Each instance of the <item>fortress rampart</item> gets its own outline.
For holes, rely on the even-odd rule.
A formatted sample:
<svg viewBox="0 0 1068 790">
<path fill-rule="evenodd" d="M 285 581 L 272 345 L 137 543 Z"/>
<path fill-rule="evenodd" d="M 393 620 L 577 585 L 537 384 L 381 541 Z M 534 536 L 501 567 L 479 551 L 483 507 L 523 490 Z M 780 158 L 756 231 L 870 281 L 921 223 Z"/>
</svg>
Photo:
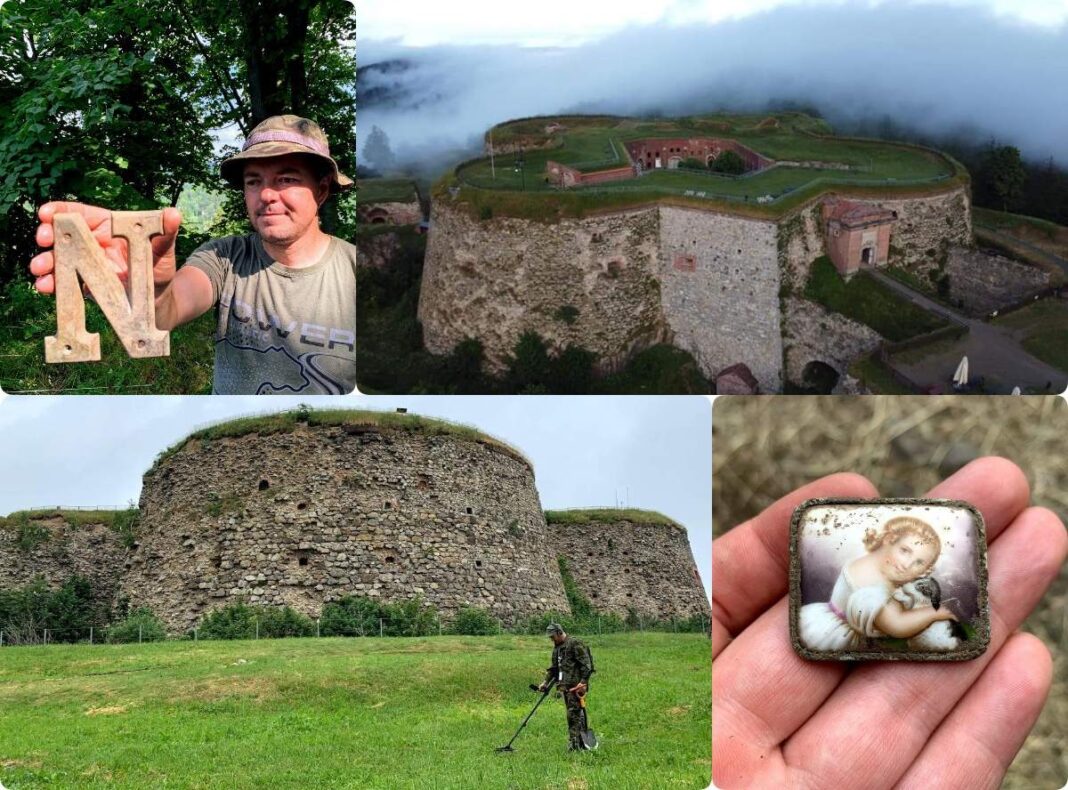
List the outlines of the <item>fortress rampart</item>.
<svg viewBox="0 0 1068 790">
<path fill-rule="evenodd" d="M 549 529 L 555 550 L 567 560 L 567 567 L 578 589 L 597 610 L 624 616 L 633 611 L 647 618 L 685 618 L 695 615 L 710 616 L 710 606 L 700 582 L 685 530 L 655 514 L 640 515 L 624 518 L 609 511 L 579 511 L 584 520 L 575 520 L 575 511 L 565 511 L 559 514 L 549 513 Z"/>
<path fill-rule="evenodd" d="M 782 298 L 802 291 L 813 261 L 828 252 L 823 203 L 835 195 L 819 195 L 777 219 L 747 216 L 719 208 L 674 205 L 669 198 L 645 206 L 548 221 L 499 216 L 477 221 L 463 204 L 445 196 L 434 202 L 418 313 L 428 351 L 444 355 L 467 337 L 481 340 L 490 372 L 501 373 L 523 332 L 536 331 L 557 351 L 576 344 L 598 354 L 602 370 L 620 366 L 636 352 L 659 342 L 670 342 L 690 352 L 710 379 L 739 362 L 750 368 L 762 391 L 781 391 L 784 379 Z M 880 198 L 856 189 L 844 190 L 848 200 L 893 212 L 889 245 L 877 265 L 900 266 L 924 275 L 945 266 L 950 246 L 972 246 L 968 185 L 954 185 L 941 192 Z"/>
</svg>

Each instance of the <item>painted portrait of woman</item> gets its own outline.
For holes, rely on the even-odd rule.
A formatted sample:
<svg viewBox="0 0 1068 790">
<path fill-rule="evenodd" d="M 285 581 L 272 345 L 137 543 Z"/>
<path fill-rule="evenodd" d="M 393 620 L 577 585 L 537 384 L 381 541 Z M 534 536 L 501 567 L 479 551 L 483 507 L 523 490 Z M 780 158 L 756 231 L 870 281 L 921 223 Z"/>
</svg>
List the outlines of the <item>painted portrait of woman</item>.
<svg viewBox="0 0 1068 790">
<path fill-rule="evenodd" d="M 831 506 L 812 508 L 801 521 L 798 543 L 802 598 L 795 625 L 800 644 L 812 651 L 843 652 L 900 650 L 939 653 L 955 651 L 975 636 L 972 622 L 978 613 L 979 576 L 976 550 L 978 533 L 970 510 L 944 507 L 911 508 L 904 506 Z"/>
</svg>

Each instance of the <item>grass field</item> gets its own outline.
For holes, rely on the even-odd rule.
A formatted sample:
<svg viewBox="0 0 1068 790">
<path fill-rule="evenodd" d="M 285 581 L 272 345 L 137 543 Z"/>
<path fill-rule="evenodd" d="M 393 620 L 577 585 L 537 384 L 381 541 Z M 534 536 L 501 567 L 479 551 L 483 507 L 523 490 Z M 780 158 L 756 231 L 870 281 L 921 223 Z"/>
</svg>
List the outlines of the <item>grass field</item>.
<svg viewBox="0 0 1068 790">
<path fill-rule="evenodd" d="M 1045 299 L 995 319 L 996 324 L 1009 327 L 1023 333 L 1022 344 L 1026 351 L 1045 362 L 1063 371 L 1068 371 L 1068 304 L 1061 300 Z"/>
<path fill-rule="evenodd" d="M 862 271 L 845 283 L 829 259 L 824 256 L 815 261 L 804 295 L 832 310 L 869 326 L 890 341 L 900 341 L 946 326 L 945 321 L 910 303 Z"/>
<path fill-rule="evenodd" d="M 356 200 L 358 204 L 363 203 L 411 202 L 419 200 L 415 183 L 409 179 L 379 179 L 358 180 L 356 184 Z"/>
<path fill-rule="evenodd" d="M 848 170 L 813 167 L 776 167 L 741 178 L 723 177 L 713 173 L 681 170 L 658 170 L 639 178 L 568 190 L 579 194 L 625 196 L 633 201 L 654 200 L 661 196 L 703 192 L 702 199 L 747 202 L 768 194 L 777 198 L 816 188 L 850 184 L 872 188 L 939 184 L 963 175 L 959 167 L 947 158 L 925 149 L 877 141 L 830 137 L 827 125 L 801 114 L 774 115 L 775 125 L 768 127 L 765 118 L 738 116 L 712 116 L 661 121 L 608 118 L 590 119 L 562 118 L 567 130 L 548 137 L 543 131 L 550 118 L 531 119 L 503 124 L 492 130 L 496 146 L 503 141 L 531 146 L 520 156 L 508 153 L 463 164 L 455 173 L 459 182 L 482 190 L 530 192 L 529 200 L 559 192 L 545 180 L 549 159 L 589 172 L 629 164 L 624 148 L 627 141 L 655 137 L 698 137 L 721 136 L 736 140 L 773 159 L 847 164 Z M 501 213 L 512 214 L 514 209 L 504 205 Z"/>
<path fill-rule="evenodd" d="M 508 754 L 497 754 L 538 698 L 526 685 L 540 680 L 552 646 L 544 637 L 441 637 L 421 639 L 299 639 L 226 642 L 175 642 L 122 646 L 55 646 L 0 649 L 0 782 L 12 790 L 32 787 L 217 788 L 560 788 L 705 788 L 710 780 L 710 644 L 705 634 L 634 633 L 587 637 L 597 668 L 588 698 L 590 723 L 603 742 L 596 753 L 567 753 L 563 702 L 549 697 Z"/>
</svg>

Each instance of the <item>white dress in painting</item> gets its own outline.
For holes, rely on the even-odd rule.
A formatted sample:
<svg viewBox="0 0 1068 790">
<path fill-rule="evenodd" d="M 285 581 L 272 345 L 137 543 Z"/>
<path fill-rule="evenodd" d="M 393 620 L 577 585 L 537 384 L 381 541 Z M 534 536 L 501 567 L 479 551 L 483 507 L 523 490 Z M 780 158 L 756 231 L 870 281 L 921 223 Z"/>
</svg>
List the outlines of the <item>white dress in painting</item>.
<svg viewBox="0 0 1068 790">
<path fill-rule="evenodd" d="M 801 607 L 799 621 L 801 643 L 812 650 L 847 650 L 862 647 L 867 639 L 885 635 L 874 626 L 874 621 L 891 596 L 893 590 L 886 583 L 857 588 L 850 577 L 847 568 L 843 568 L 834 586 L 830 601 L 807 604 Z"/>
</svg>

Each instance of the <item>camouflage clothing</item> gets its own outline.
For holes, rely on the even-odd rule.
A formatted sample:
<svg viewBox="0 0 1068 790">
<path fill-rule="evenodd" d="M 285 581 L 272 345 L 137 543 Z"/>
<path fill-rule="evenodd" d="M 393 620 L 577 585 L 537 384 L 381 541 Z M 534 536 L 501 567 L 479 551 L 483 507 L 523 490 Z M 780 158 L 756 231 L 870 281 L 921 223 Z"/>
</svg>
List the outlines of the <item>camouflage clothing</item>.
<svg viewBox="0 0 1068 790">
<path fill-rule="evenodd" d="M 567 690 L 580 683 L 588 684 L 592 668 L 592 663 L 589 651 L 582 641 L 569 636 L 564 641 L 554 647 L 552 658 L 552 665 L 547 671 L 545 681 L 546 685 L 556 678 L 558 687 L 562 693 L 566 708 L 570 744 L 571 748 L 582 748 L 581 736 L 586 728 L 583 699 L 585 692 L 581 695 Z"/>
</svg>

